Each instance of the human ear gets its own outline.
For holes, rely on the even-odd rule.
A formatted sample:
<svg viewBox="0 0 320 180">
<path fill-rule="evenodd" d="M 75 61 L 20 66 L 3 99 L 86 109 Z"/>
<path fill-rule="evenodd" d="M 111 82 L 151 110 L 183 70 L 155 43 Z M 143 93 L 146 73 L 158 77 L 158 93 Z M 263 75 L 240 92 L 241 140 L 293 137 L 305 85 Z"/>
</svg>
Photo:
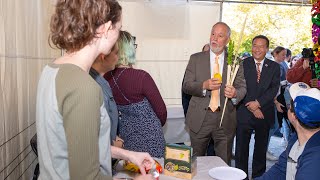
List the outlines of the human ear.
<svg viewBox="0 0 320 180">
<path fill-rule="evenodd" d="M 110 28 L 112 25 L 111 21 L 109 21 L 99 26 L 97 30 L 97 35 L 98 33 L 99 37 L 103 37 L 107 39 L 108 37 L 108 32 Z"/>
<path fill-rule="evenodd" d="M 229 36 L 227 40 L 227 42 L 228 44 L 231 38 L 230 37 L 230 36 Z"/>
<path fill-rule="evenodd" d="M 104 54 L 100 54 L 99 58 L 102 62 L 104 60 L 105 56 Z"/>
</svg>

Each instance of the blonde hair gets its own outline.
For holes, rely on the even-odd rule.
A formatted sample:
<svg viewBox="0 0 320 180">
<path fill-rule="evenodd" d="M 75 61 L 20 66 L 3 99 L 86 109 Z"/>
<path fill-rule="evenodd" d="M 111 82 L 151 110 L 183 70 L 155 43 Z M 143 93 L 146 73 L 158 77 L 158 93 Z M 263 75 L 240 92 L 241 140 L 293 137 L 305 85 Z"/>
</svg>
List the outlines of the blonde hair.
<svg viewBox="0 0 320 180">
<path fill-rule="evenodd" d="M 118 54 L 119 59 L 118 62 L 117 66 L 122 65 L 130 65 L 128 66 L 135 64 L 136 60 L 136 56 L 135 58 L 136 53 L 134 44 L 135 39 L 129 32 L 125 31 L 120 31 L 119 40 L 118 38 L 117 44 L 119 49 Z"/>
</svg>

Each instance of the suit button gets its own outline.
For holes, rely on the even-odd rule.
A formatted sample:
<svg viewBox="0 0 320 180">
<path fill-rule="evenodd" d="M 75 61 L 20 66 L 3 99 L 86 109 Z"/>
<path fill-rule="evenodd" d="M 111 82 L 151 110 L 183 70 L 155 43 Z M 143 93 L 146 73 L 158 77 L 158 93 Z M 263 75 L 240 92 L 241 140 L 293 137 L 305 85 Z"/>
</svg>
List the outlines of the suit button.
<svg viewBox="0 0 320 180">
<path fill-rule="evenodd" d="M 203 109 L 207 111 L 209 109 L 207 108 Z"/>
</svg>

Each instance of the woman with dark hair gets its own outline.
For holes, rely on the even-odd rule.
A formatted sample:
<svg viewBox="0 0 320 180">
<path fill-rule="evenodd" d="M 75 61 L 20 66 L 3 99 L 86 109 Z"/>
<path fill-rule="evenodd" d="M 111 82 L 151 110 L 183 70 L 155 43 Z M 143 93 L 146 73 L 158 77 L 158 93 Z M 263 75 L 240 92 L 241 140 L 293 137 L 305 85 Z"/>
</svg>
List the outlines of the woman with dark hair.
<svg viewBox="0 0 320 180">
<path fill-rule="evenodd" d="M 162 126 L 165 124 L 167 116 L 167 112 L 165 104 L 157 87 L 150 74 L 142 70 L 131 68 L 135 63 L 135 47 L 136 49 L 135 39 L 131 34 L 125 31 L 121 31 L 118 42 L 119 48 L 119 59 L 117 67 L 112 71 L 108 72 L 105 76 L 111 86 L 114 97 L 121 115 L 119 122 L 119 135 L 124 141 L 124 148 L 130 150 L 141 152 L 148 152 L 151 156 L 161 158 L 164 154 L 165 141 Z"/>
<path fill-rule="evenodd" d="M 289 69 L 293 67 L 300 58 L 300 57 L 296 55 L 297 56 L 292 56 L 291 61 L 290 59 Z"/>
<path fill-rule="evenodd" d="M 104 106 L 103 95 L 100 86 L 92 79 L 88 73 L 92 64 L 100 54 L 109 54 L 118 37 L 120 29 L 122 25 L 121 14 L 121 7 L 117 1 L 109 0 L 58 0 L 51 21 L 51 41 L 57 48 L 66 50 L 66 53 L 44 67 L 38 84 L 37 97 L 36 120 L 38 139 L 38 148 L 40 171 L 40 179 L 52 180 L 67 179 L 112 179 L 111 166 L 111 157 L 129 160 L 139 166 L 142 173 L 145 174 L 145 168 L 150 168 L 154 162 L 148 153 L 137 153 L 110 146 L 110 120 L 107 112 Z M 140 177 L 136 179 L 151 179 L 151 175 Z"/>
</svg>

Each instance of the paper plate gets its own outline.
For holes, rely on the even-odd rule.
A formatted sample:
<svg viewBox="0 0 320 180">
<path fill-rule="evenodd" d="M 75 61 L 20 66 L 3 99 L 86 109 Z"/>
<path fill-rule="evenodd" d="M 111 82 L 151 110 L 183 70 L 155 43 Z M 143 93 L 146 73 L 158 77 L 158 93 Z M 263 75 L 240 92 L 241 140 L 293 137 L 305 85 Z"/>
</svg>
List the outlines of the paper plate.
<svg viewBox="0 0 320 180">
<path fill-rule="evenodd" d="M 247 176 L 245 172 L 240 169 L 232 167 L 217 167 L 209 170 L 209 175 L 213 178 L 219 180 L 241 180 L 245 178 Z"/>
</svg>

